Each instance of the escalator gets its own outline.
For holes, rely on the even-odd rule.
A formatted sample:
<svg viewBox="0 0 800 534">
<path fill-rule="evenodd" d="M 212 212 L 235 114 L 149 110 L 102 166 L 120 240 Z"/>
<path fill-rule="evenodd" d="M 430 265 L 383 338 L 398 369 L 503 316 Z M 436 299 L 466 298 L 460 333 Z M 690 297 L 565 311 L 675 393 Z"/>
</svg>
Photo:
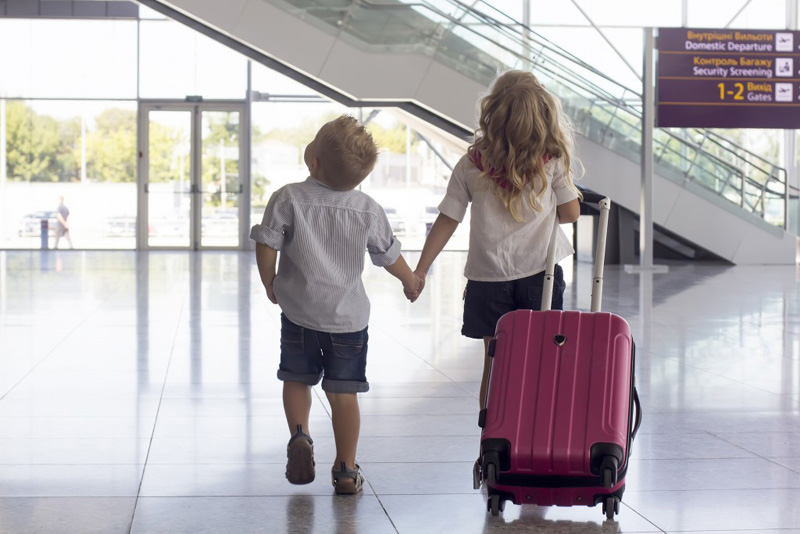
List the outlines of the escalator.
<svg viewBox="0 0 800 534">
<path fill-rule="evenodd" d="M 454 0 L 413 1 L 331 0 L 143 0 L 139 1 L 207 35 L 347 106 L 391 107 L 447 133 L 453 142 L 465 146 L 475 120 L 476 101 L 499 71 L 511 68 L 530 69 L 561 99 L 576 128 L 579 156 L 587 170 L 579 185 L 608 195 L 623 208 L 638 214 L 639 200 L 641 133 L 641 96 L 492 7 L 488 2 L 476 1 L 467 4 Z M 702 130 L 658 129 L 655 134 L 654 223 L 673 236 L 734 264 L 778 264 L 795 262 L 798 238 L 785 230 L 788 202 L 785 170 L 762 159 L 716 133 Z"/>
</svg>

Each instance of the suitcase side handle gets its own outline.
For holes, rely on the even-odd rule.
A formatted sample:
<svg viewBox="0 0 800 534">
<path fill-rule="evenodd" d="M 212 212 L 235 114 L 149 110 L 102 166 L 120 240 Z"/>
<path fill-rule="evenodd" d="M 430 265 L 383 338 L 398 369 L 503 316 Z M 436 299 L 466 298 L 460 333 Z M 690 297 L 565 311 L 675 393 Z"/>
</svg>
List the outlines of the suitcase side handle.
<svg viewBox="0 0 800 534">
<path fill-rule="evenodd" d="M 606 247 L 608 221 L 611 204 L 609 197 L 595 193 L 585 192 L 583 202 L 599 204 L 600 210 L 597 244 L 593 269 L 593 277 L 591 299 L 591 312 L 599 312 L 601 308 L 603 287 L 603 277 Z M 555 251 L 559 228 L 559 220 L 556 214 L 548 246 L 546 268 L 540 310 L 546 311 L 551 309 L 554 280 L 555 260 Z"/>
<path fill-rule="evenodd" d="M 633 442 L 642 422 L 642 411 L 637 389 L 634 386 L 633 391 L 633 398 L 635 410 L 636 413 L 634 427 L 631 434 L 631 442 Z"/>
</svg>

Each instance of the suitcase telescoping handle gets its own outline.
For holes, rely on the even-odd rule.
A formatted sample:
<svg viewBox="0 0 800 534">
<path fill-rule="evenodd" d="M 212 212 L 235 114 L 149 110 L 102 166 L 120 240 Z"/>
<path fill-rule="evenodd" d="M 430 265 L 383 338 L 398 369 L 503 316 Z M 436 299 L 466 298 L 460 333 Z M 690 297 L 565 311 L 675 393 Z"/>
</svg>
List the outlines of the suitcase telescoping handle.
<svg viewBox="0 0 800 534">
<path fill-rule="evenodd" d="M 598 312 L 601 308 L 603 284 L 603 278 L 608 220 L 611 203 L 609 197 L 591 192 L 583 192 L 583 203 L 594 203 L 599 205 L 600 211 L 597 244 L 593 269 L 593 279 L 591 299 L 591 312 Z M 554 280 L 555 260 L 555 251 L 559 228 L 559 221 L 556 215 L 548 247 L 544 284 L 542 296 L 541 310 L 546 311 L 551 309 Z"/>
</svg>

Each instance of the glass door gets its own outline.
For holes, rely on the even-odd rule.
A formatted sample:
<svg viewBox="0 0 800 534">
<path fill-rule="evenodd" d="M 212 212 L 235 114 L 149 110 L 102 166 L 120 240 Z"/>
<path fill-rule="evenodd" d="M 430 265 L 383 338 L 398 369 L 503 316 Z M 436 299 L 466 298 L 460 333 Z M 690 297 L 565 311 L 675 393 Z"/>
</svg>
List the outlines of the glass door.
<svg viewBox="0 0 800 534">
<path fill-rule="evenodd" d="M 200 109 L 201 130 L 200 146 L 202 171 L 200 178 L 198 203 L 200 222 L 200 247 L 237 248 L 240 244 L 240 211 L 243 188 L 240 171 L 240 151 L 241 112 L 237 110 L 218 110 Z"/>
<path fill-rule="evenodd" d="M 239 103 L 142 102 L 140 106 L 139 195 L 139 249 L 162 248 L 196 250 L 207 248 L 240 248 L 243 241 L 242 216 L 244 205 L 242 170 L 244 105 Z"/>
</svg>

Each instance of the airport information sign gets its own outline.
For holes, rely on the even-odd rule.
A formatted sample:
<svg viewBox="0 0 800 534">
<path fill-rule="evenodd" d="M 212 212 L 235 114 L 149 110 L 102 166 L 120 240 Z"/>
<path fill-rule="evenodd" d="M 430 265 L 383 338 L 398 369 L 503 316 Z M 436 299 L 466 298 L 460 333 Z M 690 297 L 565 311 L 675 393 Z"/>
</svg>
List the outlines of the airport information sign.
<svg viewBox="0 0 800 534">
<path fill-rule="evenodd" d="M 657 81 L 657 127 L 775 128 L 800 129 L 800 32 L 783 30 L 751 30 L 659 28 L 657 41 L 658 57 L 656 73 Z"/>
</svg>

